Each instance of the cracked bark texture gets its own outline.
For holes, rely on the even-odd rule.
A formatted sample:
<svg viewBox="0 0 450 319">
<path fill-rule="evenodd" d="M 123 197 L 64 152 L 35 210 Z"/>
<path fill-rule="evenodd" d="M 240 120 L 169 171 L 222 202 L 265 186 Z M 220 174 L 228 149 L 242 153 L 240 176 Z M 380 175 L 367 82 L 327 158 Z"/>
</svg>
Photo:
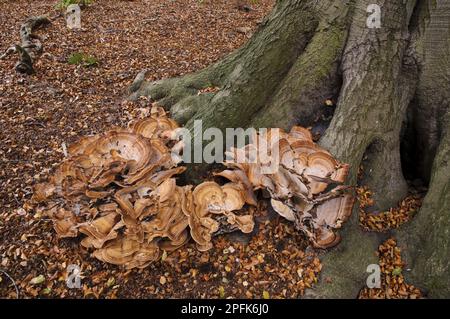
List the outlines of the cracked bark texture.
<svg viewBox="0 0 450 319">
<path fill-rule="evenodd" d="M 432 298 L 449 298 L 450 294 L 450 173 L 450 113 L 448 110 L 443 125 L 444 129 L 433 165 L 432 170 L 430 187 L 417 217 L 402 229 L 399 235 L 401 245 L 406 254 L 406 261 L 411 271 L 407 275 L 408 279 L 415 283 L 424 290 Z"/>
<path fill-rule="evenodd" d="M 203 120 L 203 130 L 213 126 L 223 129 L 230 127 L 279 127 L 287 129 L 294 125 L 310 126 L 323 110 L 323 100 L 331 96 L 339 96 L 333 119 L 319 143 L 339 159 L 352 165 L 348 183 L 355 184 L 359 166 L 364 157 L 364 182 L 373 190 L 378 209 L 382 210 L 397 204 L 407 193 L 407 186 L 402 170 L 400 142 L 406 140 L 428 153 L 419 160 L 412 159 L 423 177 L 432 172 L 432 184 L 423 209 L 424 214 L 444 214 L 444 210 L 437 211 L 426 207 L 445 207 L 445 190 L 438 191 L 433 181 L 444 178 L 438 172 L 444 166 L 444 155 L 438 155 L 431 170 L 435 150 L 440 143 L 439 154 L 448 148 L 448 139 L 442 138 L 443 126 L 441 118 L 448 106 L 449 67 L 448 40 L 449 3 L 409 0 L 380 0 L 382 28 L 367 28 L 367 8 L 372 0 L 323 1 L 301 0 L 278 0 L 274 9 L 247 44 L 215 64 L 196 73 L 179 78 L 161 80 L 153 83 L 145 83 L 143 73 L 138 76 L 130 91 L 132 100 L 142 95 L 149 96 L 171 112 L 175 119 L 192 131 L 194 119 Z M 332 251 L 323 253 L 322 282 L 308 293 L 309 297 L 355 298 L 365 283 L 367 265 L 377 262 L 376 251 L 381 239 L 378 235 L 363 232 L 360 228 L 356 210 L 342 232 L 343 241 Z M 425 222 L 436 238 L 436 246 L 449 231 L 450 226 L 443 221 L 442 229 Z M 429 290 L 431 294 L 450 297 L 447 290 L 438 285 L 431 287 L 423 277 L 416 276 Z M 221 89 L 217 92 L 197 95 L 198 90 L 215 85 Z M 447 264 L 446 254 L 442 254 L 435 263 Z M 411 230 L 411 237 L 420 238 L 417 233 L 423 228 Z M 439 278 L 442 267 L 433 269 Z"/>
<path fill-rule="evenodd" d="M 417 151 L 424 156 L 417 158 L 419 173 L 425 179 L 430 180 L 429 189 L 418 215 L 412 222 L 404 227 L 399 233 L 400 243 L 404 248 L 406 260 L 411 271 L 408 275 L 409 279 L 421 287 L 433 298 L 450 298 L 450 141 L 450 2 L 439 2 L 433 7 L 429 8 L 429 22 L 422 28 L 422 36 L 418 44 L 423 66 L 419 78 L 419 82 L 414 103 L 412 104 L 413 120 L 413 125 L 417 138 Z"/>
</svg>

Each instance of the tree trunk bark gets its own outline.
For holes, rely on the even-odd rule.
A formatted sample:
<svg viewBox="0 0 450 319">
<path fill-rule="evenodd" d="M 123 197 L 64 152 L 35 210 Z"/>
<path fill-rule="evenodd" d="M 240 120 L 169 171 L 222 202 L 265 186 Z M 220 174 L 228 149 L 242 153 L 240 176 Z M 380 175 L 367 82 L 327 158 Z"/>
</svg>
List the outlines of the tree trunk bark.
<svg viewBox="0 0 450 319">
<path fill-rule="evenodd" d="M 444 179 L 449 147 L 448 133 L 441 139 L 439 134 L 444 126 L 439 119 L 439 114 L 445 114 L 449 102 L 448 31 L 450 8 L 448 3 L 435 4 L 431 1 L 379 0 L 378 4 L 381 8 L 381 28 L 368 28 L 366 23 L 371 0 L 279 0 L 274 9 L 248 43 L 224 59 L 199 72 L 179 78 L 162 80 L 146 84 L 143 73 L 137 77 L 131 89 L 132 100 L 144 94 L 171 111 L 173 117 L 193 132 L 193 120 L 202 119 L 204 128 L 277 127 L 288 129 L 294 125 L 311 126 L 324 111 L 323 103 L 326 98 L 336 97 L 338 102 L 334 115 L 319 143 L 340 160 L 351 165 L 349 183 L 354 185 L 361 161 L 365 158 L 363 182 L 373 190 L 378 209 L 382 210 L 393 206 L 407 194 L 408 187 L 402 172 L 400 141 L 416 142 L 427 154 L 414 162 L 423 177 L 429 174 L 437 145 L 441 145 L 433 168 L 431 188 L 424 205 L 424 216 L 433 215 L 441 223 L 439 227 L 428 226 L 426 230 L 434 232 L 436 245 L 449 238 L 448 212 L 446 222 L 440 220 L 445 213 L 444 209 L 434 210 L 433 204 L 448 208 L 448 180 Z M 375 252 L 381 239 L 378 235 L 363 232 L 360 228 L 356 211 L 342 232 L 343 241 L 337 248 L 323 255 L 322 283 L 309 296 L 328 297 L 356 297 L 365 282 L 367 265 L 377 263 Z M 447 253 L 436 255 L 436 280 L 448 272 Z M 439 296 L 449 296 L 448 291 L 436 284 L 433 289 L 423 277 L 415 276 Z M 199 90 L 212 86 L 220 88 L 217 92 L 197 95 Z M 408 233 L 413 238 L 419 238 L 418 231 L 425 235 L 423 228 L 417 227 Z M 418 269 L 425 269 L 426 262 L 418 258 Z M 436 188 L 447 185 L 447 193 Z M 428 251 L 436 246 L 422 246 Z M 447 79 L 444 85 L 438 82 Z"/>
<path fill-rule="evenodd" d="M 425 290 L 431 298 L 450 298 L 450 144 L 450 2 L 438 2 L 429 12 L 429 23 L 424 26 L 422 33 L 420 53 L 423 67 L 421 72 L 414 102 L 411 106 L 412 119 L 410 124 L 416 135 L 416 152 L 422 156 L 412 157 L 415 163 L 418 175 L 426 181 L 430 180 L 430 186 L 419 213 L 415 219 L 401 230 L 399 234 L 400 243 L 404 248 L 408 265 L 411 270 L 410 279 Z"/>
<path fill-rule="evenodd" d="M 406 260 L 410 269 L 409 279 L 424 289 L 430 298 L 450 298 L 450 292 L 450 176 L 450 111 L 447 111 L 444 123 L 444 131 L 437 152 L 432 169 L 430 188 L 417 217 L 408 225 L 401 230 L 400 237 L 400 243 L 406 253 Z"/>
<path fill-rule="evenodd" d="M 407 188 L 401 171 L 399 137 L 402 120 L 413 93 L 411 82 L 415 74 L 414 67 L 409 67 L 404 63 L 409 39 L 408 24 L 410 13 L 401 1 L 387 1 L 383 3 L 384 21 L 381 29 L 368 29 L 366 25 L 366 8 L 372 1 L 357 2 L 342 62 L 343 82 L 335 115 L 320 143 L 341 160 L 350 164 L 352 168 L 349 180 L 352 184 L 356 183 L 356 175 L 364 153 L 370 159 L 365 168 L 365 182 L 374 192 L 375 201 L 379 209 L 384 209 L 395 204 L 406 194 Z M 315 292 L 316 295 L 337 298 L 355 298 L 365 283 L 367 265 L 378 263 L 375 252 L 380 241 L 377 235 L 367 234 L 360 229 L 356 210 L 342 233 L 343 240 L 338 247 L 324 256 L 322 278 L 328 278 Z"/>
</svg>

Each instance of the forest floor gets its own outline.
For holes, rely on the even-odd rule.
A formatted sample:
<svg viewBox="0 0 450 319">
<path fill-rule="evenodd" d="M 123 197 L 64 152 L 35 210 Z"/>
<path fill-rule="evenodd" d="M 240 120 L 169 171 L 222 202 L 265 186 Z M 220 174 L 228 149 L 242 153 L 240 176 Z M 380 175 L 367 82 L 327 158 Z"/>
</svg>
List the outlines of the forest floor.
<svg viewBox="0 0 450 319">
<path fill-rule="evenodd" d="M 274 0 L 260 0 L 251 4 L 253 10 L 246 13 L 235 8 L 233 1 L 163 0 L 112 1 L 98 0 L 82 11 L 82 31 L 69 31 L 63 16 L 58 17 L 48 26 L 38 31 L 44 46 L 44 53 L 35 64 L 36 73 L 31 76 L 18 75 L 14 70 L 16 55 L 0 61 L 0 298 L 27 297 L 156 298 L 229 298 L 297 298 L 316 283 L 322 266 L 317 255 L 290 225 L 273 216 L 262 204 L 257 230 L 252 237 L 229 235 L 214 239 L 214 249 L 205 253 L 198 252 L 191 243 L 144 269 L 125 270 L 116 266 L 103 263 L 90 256 L 90 252 L 80 247 L 78 239 L 57 239 L 51 221 L 43 216 L 26 213 L 21 206 L 31 197 L 33 185 L 45 179 L 64 157 L 63 145 L 69 145 L 84 135 L 102 132 L 114 126 L 124 126 L 149 106 L 149 101 L 125 102 L 127 90 L 138 72 L 146 67 L 149 80 L 178 76 L 198 70 L 212 63 L 244 43 L 273 6 Z M 53 17 L 57 16 L 56 1 L 37 1 L 15 0 L 0 3 L 0 52 L 18 42 L 18 30 L 27 17 L 49 13 Z M 398 268 L 404 267 L 392 239 L 380 247 L 380 260 L 385 263 L 384 278 L 393 276 L 397 288 L 392 288 L 391 278 L 383 290 L 364 290 L 361 297 L 420 297 L 420 292 L 399 282 Z M 67 267 L 72 264 L 80 266 L 82 271 L 82 289 L 69 289 L 66 284 Z M 90 67 L 68 64 L 69 57 L 75 52 L 94 57 L 97 63 Z M 374 216 L 376 225 L 391 226 L 388 221 Z M 368 228 L 374 228 L 368 219 L 361 223 Z M 408 219 L 403 208 L 402 212 L 401 223 Z M 414 202 L 408 201 L 404 206 L 415 208 Z M 383 257 L 387 250 L 392 260 Z"/>
</svg>

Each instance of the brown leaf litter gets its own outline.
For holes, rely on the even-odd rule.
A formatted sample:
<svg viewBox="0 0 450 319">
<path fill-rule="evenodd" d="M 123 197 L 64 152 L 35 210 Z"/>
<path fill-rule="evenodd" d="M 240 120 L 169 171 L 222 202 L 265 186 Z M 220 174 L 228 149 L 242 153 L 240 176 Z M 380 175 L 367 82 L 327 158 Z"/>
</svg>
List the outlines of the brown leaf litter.
<svg viewBox="0 0 450 319">
<path fill-rule="evenodd" d="M 379 257 L 379 264 L 381 271 L 381 288 L 367 288 L 362 289 L 359 295 L 359 299 L 417 299 L 423 297 L 421 291 L 412 285 L 406 283 L 403 273 L 407 271 L 401 257 L 401 251 L 397 244 L 396 239 L 390 238 L 382 244 L 379 247 L 377 254 Z"/>
</svg>

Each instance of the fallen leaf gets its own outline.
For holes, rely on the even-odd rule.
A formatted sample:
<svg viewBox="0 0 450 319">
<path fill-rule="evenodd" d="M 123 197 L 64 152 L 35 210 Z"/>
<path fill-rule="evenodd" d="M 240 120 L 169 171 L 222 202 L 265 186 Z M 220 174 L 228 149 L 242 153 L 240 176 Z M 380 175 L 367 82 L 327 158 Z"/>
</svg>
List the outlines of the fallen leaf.
<svg viewBox="0 0 450 319">
<path fill-rule="evenodd" d="M 224 298 L 225 296 L 225 291 L 223 286 L 220 286 L 219 289 L 219 296 L 220 298 Z"/>
<path fill-rule="evenodd" d="M 45 280 L 45 279 L 44 275 L 40 275 L 36 277 L 35 277 L 30 280 L 30 284 L 34 285 L 38 285 L 44 282 Z"/>
</svg>

